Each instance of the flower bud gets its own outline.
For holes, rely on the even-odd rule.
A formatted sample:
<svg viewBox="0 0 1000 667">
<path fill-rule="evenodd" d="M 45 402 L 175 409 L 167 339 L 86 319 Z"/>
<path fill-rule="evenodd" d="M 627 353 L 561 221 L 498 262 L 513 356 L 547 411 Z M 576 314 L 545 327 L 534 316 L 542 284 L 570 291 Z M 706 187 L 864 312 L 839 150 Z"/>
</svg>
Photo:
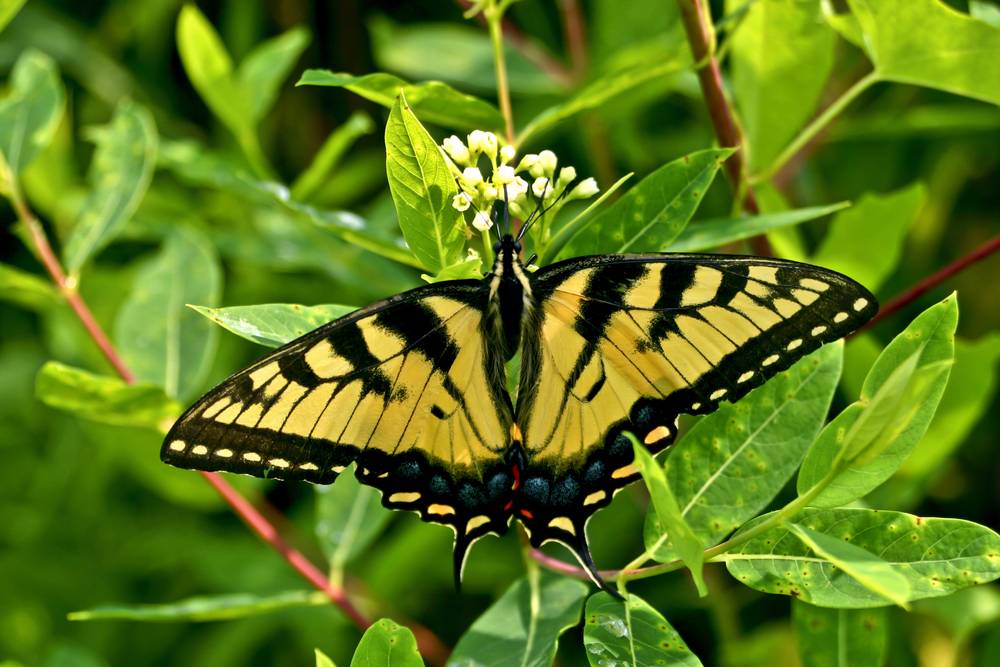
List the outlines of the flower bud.
<svg viewBox="0 0 1000 667">
<path fill-rule="evenodd" d="M 543 171 L 544 174 L 550 176 L 554 173 L 558 163 L 558 159 L 554 152 L 550 150 L 544 150 L 539 153 L 539 159 L 538 163 Z"/>
<path fill-rule="evenodd" d="M 460 178 L 463 184 L 474 187 L 483 182 L 483 178 L 479 169 L 475 167 L 468 167 L 464 169 Z"/>
<path fill-rule="evenodd" d="M 507 187 L 508 197 L 512 200 L 519 199 L 527 192 L 529 185 L 527 181 L 518 175 Z"/>
<path fill-rule="evenodd" d="M 575 168 L 571 166 L 567 166 L 560 170 L 557 182 L 559 187 L 564 187 L 574 180 L 577 174 Z"/>
<path fill-rule="evenodd" d="M 453 135 L 443 140 L 443 147 L 447 153 L 456 163 L 464 165 L 468 163 L 471 157 L 469 150 L 459 137 Z"/>
<path fill-rule="evenodd" d="M 495 159 L 497 150 L 498 142 L 496 135 L 491 132 L 487 132 L 479 130 L 474 130 L 468 136 L 468 142 L 470 151 L 474 154 L 483 153 L 487 155 L 491 160 Z"/>
<path fill-rule="evenodd" d="M 508 165 L 501 165 L 496 171 L 493 178 L 494 183 L 498 185 L 504 185 L 512 183 L 515 178 L 515 172 L 514 168 Z"/>
<path fill-rule="evenodd" d="M 464 192 L 457 194 L 453 197 L 452 205 L 457 211 L 464 212 L 470 208 L 472 201 L 470 196 L 466 193 Z"/>
<path fill-rule="evenodd" d="M 517 171 L 529 170 L 538 162 L 539 156 L 536 154 L 532 154 L 530 153 L 523 156 L 517 167 Z"/>
<path fill-rule="evenodd" d="M 513 160 L 516 155 L 516 150 L 514 146 L 509 144 L 504 146 L 500 149 L 500 153 L 501 161 L 505 164 Z"/>
<path fill-rule="evenodd" d="M 479 211 L 474 217 L 472 224 L 474 228 L 482 232 L 487 231 L 492 227 L 492 222 L 486 213 Z"/>
<path fill-rule="evenodd" d="M 497 188 L 487 182 L 482 189 L 482 193 L 484 198 L 488 204 L 492 204 L 498 197 L 499 192 Z"/>
<path fill-rule="evenodd" d="M 539 177 L 534 180 L 531 187 L 533 193 L 537 198 L 544 199 L 547 194 L 551 193 L 551 184 L 550 179 L 543 177 Z"/>
<path fill-rule="evenodd" d="M 589 177 L 576 185 L 566 198 L 569 199 L 577 199 L 590 198 L 600 191 L 595 179 L 593 177 Z"/>
</svg>

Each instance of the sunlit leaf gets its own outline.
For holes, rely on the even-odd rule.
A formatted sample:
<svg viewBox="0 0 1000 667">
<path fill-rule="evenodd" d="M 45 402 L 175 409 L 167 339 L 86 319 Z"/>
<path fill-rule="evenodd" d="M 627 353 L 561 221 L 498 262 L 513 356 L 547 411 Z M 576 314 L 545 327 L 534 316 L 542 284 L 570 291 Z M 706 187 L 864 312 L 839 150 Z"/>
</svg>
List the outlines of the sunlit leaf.
<svg viewBox="0 0 1000 667">
<path fill-rule="evenodd" d="M 35 394 L 45 404 L 89 420 L 120 426 L 135 426 L 160 430 L 180 413 L 180 405 L 165 395 L 161 387 L 149 384 L 127 384 L 118 377 L 96 374 L 50 360 L 40 369 L 36 378 Z"/>
<path fill-rule="evenodd" d="M 864 34 L 863 46 L 875 65 L 875 70 L 880 79 L 930 87 L 1000 105 L 1000 29 L 955 10 L 938 0 L 847 0 Z"/>
<path fill-rule="evenodd" d="M 799 494 L 806 494 L 826 479 L 826 485 L 810 502 L 814 505 L 829 507 L 845 504 L 866 494 L 891 476 L 925 433 L 946 386 L 954 352 L 954 334 L 958 316 L 957 303 L 953 295 L 920 315 L 885 348 L 866 378 L 859 402 L 848 407 L 827 426 L 807 453 L 797 480 Z"/>
<path fill-rule="evenodd" d="M 65 93 L 56 65 L 50 57 L 31 48 L 20 55 L 12 70 L 8 92 L 0 102 L 0 153 L 15 176 L 36 157 L 39 152 L 48 144 L 57 128 L 63 113 Z M 11 18 L 17 7 L 8 7 L 5 11 L 12 11 Z"/>
<path fill-rule="evenodd" d="M 387 174 L 401 229 L 411 250 L 426 269 L 434 273 L 464 260 L 465 224 L 461 213 L 452 206 L 452 198 L 458 192 L 456 183 L 438 146 L 402 98 L 392 108 L 385 132 Z"/>
<path fill-rule="evenodd" d="M 284 609 L 305 606 L 320 606 L 329 604 L 329 599 L 324 593 L 316 591 L 289 591 L 281 593 L 266 595 L 240 594 L 196 597 L 171 603 L 159 604 L 107 605 L 83 611 L 71 612 L 67 617 L 72 621 L 120 620 L 152 622 L 199 622 L 228 620 L 258 615 Z"/>
<path fill-rule="evenodd" d="M 865 549 L 855 546 L 846 540 L 842 540 L 793 522 L 784 524 L 788 530 L 816 555 L 826 560 L 868 590 L 907 609 L 910 592 L 909 581 L 888 563 Z"/>
<path fill-rule="evenodd" d="M 319 649 L 315 649 L 315 667 L 336 667 L 334 662 Z"/>
<path fill-rule="evenodd" d="M 548 667 L 554 659 L 559 638 L 564 632 L 578 623 L 583 602 L 589 588 L 579 581 L 549 574 L 541 574 L 535 570 L 511 586 L 462 636 L 448 662 L 449 667 Z"/>
<path fill-rule="evenodd" d="M 708 250 L 756 236 L 766 232 L 796 225 L 823 217 L 851 206 L 845 202 L 830 205 L 804 208 L 740 218 L 696 221 L 686 226 L 669 246 L 670 252 L 695 252 Z"/>
<path fill-rule="evenodd" d="M 64 259 L 67 270 L 75 274 L 102 248 L 112 241 L 139 206 L 151 181 L 156 160 L 158 138 L 152 116 L 148 110 L 137 104 L 127 101 L 119 105 L 110 123 L 94 131 L 93 136 L 97 146 L 89 173 L 89 180 L 92 188 L 84 203 L 64 249 Z"/>
<path fill-rule="evenodd" d="M 188 305 L 194 310 L 227 330 L 253 342 L 270 347 L 277 347 L 297 338 L 356 309 L 354 306 L 330 305 L 305 306 L 297 304 L 259 304 L 248 306 L 239 306 L 215 308 L 195 305 Z"/>
<path fill-rule="evenodd" d="M 833 66 L 836 33 L 823 22 L 818 2 L 799 2 L 795 0 L 769 0 L 749 4 L 732 37 L 730 54 L 734 91 L 747 137 L 749 163 L 754 170 L 771 162 L 813 114 Z M 744 5 L 743 0 L 727 0 L 727 8 L 730 12 Z"/>
<path fill-rule="evenodd" d="M 372 624 L 366 631 L 357 647 L 351 662 L 351 667 L 373 667 L 377 666 L 394 667 L 423 667 L 424 663 L 419 653 L 414 635 L 408 628 L 399 625 L 388 619 L 381 619 Z"/>
<path fill-rule="evenodd" d="M 823 347 L 753 391 L 737 403 L 723 403 L 718 411 L 701 419 L 672 449 L 664 466 L 666 475 L 685 520 L 699 537 L 703 547 L 712 546 L 766 507 L 794 474 L 806 450 L 824 424 L 840 374 L 842 351 L 840 343 Z M 646 546 L 657 560 L 667 562 L 678 558 L 677 551 L 668 540 L 663 540 L 653 514 L 648 513 L 644 532 Z"/>
<path fill-rule="evenodd" d="M 0 31 L 2 31 L 7 25 L 17 14 L 26 2 L 26 0 L 0 0 Z"/>
<path fill-rule="evenodd" d="M 987 527 L 961 519 L 925 518 L 899 512 L 863 509 L 805 509 L 795 517 L 796 523 L 864 549 L 885 561 L 908 581 L 910 589 L 909 601 L 944 595 L 1000 577 L 1000 536 Z M 737 580 L 760 591 L 786 595 L 820 606 L 842 608 L 863 608 L 888 605 L 883 597 L 870 591 L 840 569 L 821 557 L 782 527 L 775 527 L 756 536 L 720 558 Z M 772 516 L 768 513 L 748 523 L 740 532 L 746 532 Z"/>
<path fill-rule="evenodd" d="M 214 249 L 201 233 L 190 227 L 179 226 L 168 237 L 160 251 L 142 263 L 129 296 L 119 311 L 115 326 L 115 341 L 123 358 L 139 380 L 160 385 L 171 397 L 187 397 L 200 386 L 215 348 L 217 333 L 216 326 L 188 307 L 188 303 L 212 304 L 218 299 L 221 289 L 221 272 Z"/>
<path fill-rule="evenodd" d="M 886 611 L 881 608 L 859 610 L 822 608 L 795 600 L 792 605 L 792 617 L 799 648 L 799 654 L 803 667 L 881 667 L 885 664 L 889 635 L 889 621 Z"/>
<path fill-rule="evenodd" d="M 926 189 L 918 183 L 906 188 L 883 195 L 868 193 L 862 196 L 855 205 L 835 217 L 825 238 L 810 261 L 818 265 L 845 273 L 875 293 L 896 268 L 903 252 L 903 246 L 908 230 L 926 201 Z M 857 242 L 860 237 L 866 240 L 862 245 Z"/>
<path fill-rule="evenodd" d="M 617 201 L 589 219 L 565 245 L 556 259 L 602 253 L 617 253 L 664 250 L 678 236 L 694 213 L 722 164 L 732 154 L 732 149 L 710 149 L 684 156 L 661 167 L 636 184 Z"/>
<path fill-rule="evenodd" d="M 703 664 L 690 650 L 680 636 L 659 612 L 638 596 L 629 593 L 626 603 L 604 592 L 599 592 L 588 599 L 584 616 L 583 641 L 590 667 L 660 667 L 667 664 L 673 667 L 699 667 Z"/>
<path fill-rule="evenodd" d="M 475 97 L 462 93 L 439 81 L 430 81 L 412 84 L 387 73 L 376 73 L 360 76 L 315 69 L 311 69 L 304 72 L 297 85 L 307 85 L 343 87 L 368 100 L 392 109 L 398 95 L 402 93 L 414 114 L 423 121 L 450 128 L 465 129 L 498 130 L 503 127 L 503 118 L 495 107 Z"/>
<path fill-rule="evenodd" d="M 653 545 L 647 545 L 647 550 L 655 549 L 668 537 L 674 549 L 691 573 L 700 597 L 708 595 L 702 572 L 704 560 L 702 540 L 685 521 L 681 508 L 670 487 L 663 469 L 646 449 L 633 436 L 632 441 L 636 465 L 647 487 L 656 518 L 655 524 L 660 530 Z"/>
</svg>

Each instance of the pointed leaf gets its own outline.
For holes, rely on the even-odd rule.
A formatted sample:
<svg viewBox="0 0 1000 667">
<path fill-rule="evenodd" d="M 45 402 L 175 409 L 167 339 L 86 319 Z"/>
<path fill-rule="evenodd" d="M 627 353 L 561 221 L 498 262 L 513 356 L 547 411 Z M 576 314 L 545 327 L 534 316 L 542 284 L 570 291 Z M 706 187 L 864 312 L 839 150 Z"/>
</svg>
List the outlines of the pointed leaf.
<svg viewBox="0 0 1000 667">
<path fill-rule="evenodd" d="M 17 14 L 26 2 L 26 0 L 2 0 L 0 3 L 0 31 L 2 31 L 7 25 Z"/>
<path fill-rule="evenodd" d="M 740 218 L 696 221 L 684 228 L 668 248 L 670 252 L 696 252 L 708 250 L 756 236 L 769 231 L 792 226 L 823 217 L 851 206 L 846 202 L 829 205 L 804 208 Z"/>
<path fill-rule="evenodd" d="M 926 86 L 1000 105 L 1000 29 L 952 9 L 938 0 L 847 0 L 864 34 L 863 46 L 874 63 L 877 74 L 885 80 Z"/>
<path fill-rule="evenodd" d="M 797 480 L 798 493 L 802 496 L 821 483 L 826 485 L 809 503 L 817 506 L 832 507 L 845 504 L 865 495 L 891 476 L 924 435 L 947 383 L 954 352 L 954 334 L 958 316 L 956 299 L 952 296 L 922 313 L 886 347 L 868 374 L 862 389 L 861 400 L 845 410 L 827 426 L 807 453 Z"/>
<path fill-rule="evenodd" d="M 309 85 L 343 87 L 364 98 L 388 108 L 394 108 L 397 96 L 402 93 L 414 114 L 423 121 L 448 128 L 465 129 L 500 130 L 503 126 L 503 118 L 495 107 L 480 99 L 460 92 L 438 80 L 412 84 L 390 74 L 376 73 L 360 76 L 315 69 L 305 70 L 297 85 Z"/>
<path fill-rule="evenodd" d="M 289 591 L 281 593 L 266 595 L 240 594 L 197 597 L 165 604 L 110 605 L 70 613 L 68 617 L 70 621 L 124 620 L 152 622 L 199 622 L 228 620 L 258 615 L 284 609 L 306 606 L 323 606 L 329 604 L 329 598 L 320 591 Z"/>
<path fill-rule="evenodd" d="M 718 411 L 701 419 L 671 451 L 664 466 L 666 475 L 685 520 L 699 538 L 703 547 L 712 546 L 769 505 L 794 473 L 825 420 L 839 379 L 842 359 L 842 345 L 838 343 L 823 347 L 753 391 L 739 402 L 723 404 Z M 667 562 L 677 558 L 677 552 L 669 540 L 663 541 L 653 512 L 647 514 L 645 532 L 646 547 L 658 561 Z"/>
<path fill-rule="evenodd" d="M 96 130 L 94 134 L 97 145 L 89 174 L 92 189 L 84 203 L 64 249 L 64 257 L 67 271 L 77 274 L 87 261 L 114 239 L 138 207 L 150 184 L 155 166 L 158 138 L 151 113 L 140 105 L 127 101 L 119 105 L 110 123 Z"/>
<path fill-rule="evenodd" d="M 889 619 L 885 609 L 880 608 L 863 610 L 829 609 L 808 604 L 795 600 L 792 605 L 792 617 L 803 667 L 882 667 L 885 663 L 889 637 Z"/>
<path fill-rule="evenodd" d="M 354 113 L 340 126 L 329 135 L 307 169 L 297 177 L 291 188 L 292 197 L 299 200 L 308 200 L 331 176 L 345 154 L 359 138 L 374 131 L 374 123 L 368 115 L 360 111 Z"/>
<path fill-rule="evenodd" d="M 460 639 L 447 663 L 449 667 L 549 667 L 555 657 L 559 636 L 579 622 L 582 604 L 589 588 L 579 581 L 534 571 L 516 582 L 483 615 L 479 617 Z"/>
<path fill-rule="evenodd" d="M 273 105 L 283 82 L 288 77 L 300 56 L 308 45 L 310 38 L 310 32 L 302 27 L 296 27 L 276 37 L 266 40 L 254 48 L 239 65 L 235 74 L 240 87 L 249 103 L 249 108 L 245 110 L 254 124 L 264 117 Z"/>
<path fill-rule="evenodd" d="M 784 524 L 789 531 L 818 556 L 828 561 L 868 590 L 908 610 L 908 600 L 911 593 L 908 581 L 903 575 L 895 571 L 890 564 L 871 553 L 848 542 L 792 522 Z"/>
<path fill-rule="evenodd" d="M 732 149 L 709 149 L 688 155 L 667 164 L 652 173 L 630 189 L 622 198 L 593 217 L 571 238 L 556 259 L 594 254 L 654 251 L 665 249 L 680 233 L 690 219 L 722 164 L 732 153 Z"/>
<path fill-rule="evenodd" d="M 36 378 L 35 394 L 45 404 L 89 420 L 120 426 L 142 427 L 161 430 L 180 414 L 181 406 L 175 401 L 167 397 L 159 386 L 147 384 L 126 384 L 121 378 L 96 374 L 56 362 L 51 361 L 43 365 Z"/>
<path fill-rule="evenodd" d="M 584 616 L 584 642 L 590 667 L 659 667 L 666 665 L 673 667 L 700 667 L 702 663 L 660 613 L 641 598 L 629 593 L 626 603 L 604 592 L 599 592 L 588 599 Z"/>
<path fill-rule="evenodd" d="M 1000 577 L 1000 536 L 987 527 L 959 519 L 923 518 L 904 513 L 880 510 L 842 509 L 805 509 L 794 518 L 798 524 L 851 543 L 885 561 L 908 581 L 910 588 L 909 600 L 941 596 Z M 885 598 L 870 591 L 840 569 L 818 555 L 783 527 L 775 527 L 752 538 L 733 551 L 720 556 L 733 577 L 750 587 L 768 593 L 789 595 L 818 606 L 841 608 L 867 608 L 887 605 Z M 773 513 L 756 518 L 740 530 L 745 532 L 772 518 Z"/>
<path fill-rule="evenodd" d="M 435 273 L 465 259 L 464 244 L 464 218 L 452 205 L 452 198 L 458 192 L 456 183 L 439 148 L 404 100 L 400 98 L 393 107 L 386 128 L 385 136 L 387 160 L 387 174 L 401 229 L 412 252 L 429 272 Z"/>
<path fill-rule="evenodd" d="M 189 303 L 213 303 L 218 299 L 221 288 L 221 272 L 214 249 L 201 233 L 190 227 L 178 226 L 168 237 L 160 251 L 151 259 L 143 261 L 132 290 L 119 312 L 115 325 L 115 341 L 123 358 L 139 380 L 158 384 L 172 397 L 186 397 L 199 388 L 215 348 L 217 328 L 185 305 Z"/>
<path fill-rule="evenodd" d="M 702 541 L 685 521 L 678 503 L 667 481 L 664 471 L 643 445 L 631 436 L 636 465 L 647 487 L 656 516 L 656 523 L 662 530 L 653 546 L 659 546 L 668 536 L 671 543 L 685 565 L 690 570 L 700 597 L 707 596 L 707 588 L 704 582 L 703 573 L 704 555 Z"/>
<path fill-rule="evenodd" d="M 414 635 L 410 630 L 388 619 L 381 619 L 367 629 L 357 647 L 351 662 L 351 667 L 423 667 L 424 663 L 419 653 Z"/>
<path fill-rule="evenodd" d="M 902 256 L 904 242 L 910 225 L 914 222 L 926 199 L 926 190 L 919 182 L 906 188 L 883 195 L 869 193 L 862 196 L 858 203 L 835 217 L 824 240 L 810 261 L 818 265 L 838 271 L 850 276 L 873 292 L 877 292 L 896 267 Z M 860 238 L 866 239 L 862 245 L 856 241 Z"/>
<path fill-rule="evenodd" d="M 256 305 L 215 308 L 193 305 L 188 306 L 227 330 L 253 342 L 270 347 L 278 347 L 357 309 L 352 306 L 328 305 L 305 306 L 297 304 L 258 304 Z"/>
<path fill-rule="evenodd" d="M 315 651 L 315 667 L 336 667 L 335 663 L 318 648 Z"/>
<path fill-rule="evenodd" d="M 6 95 L 0 102 L 0 154 L 15 177 L 26 167 L 51 140 L 63 115 L 65 92 L 55 63 L 49 56 L 30 48 L 18 58 L 11 73 L 10 87 Z"/>
</svg>

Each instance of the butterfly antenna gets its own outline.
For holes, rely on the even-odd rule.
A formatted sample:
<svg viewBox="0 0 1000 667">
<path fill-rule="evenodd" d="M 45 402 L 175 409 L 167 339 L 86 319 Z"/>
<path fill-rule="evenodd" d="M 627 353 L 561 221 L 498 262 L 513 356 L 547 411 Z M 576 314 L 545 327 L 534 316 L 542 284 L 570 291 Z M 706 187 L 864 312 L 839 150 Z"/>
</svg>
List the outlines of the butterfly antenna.
<svg viewBox="0 0 1000 667">
<path fill-rule="evenodd" d="M 542 196 L 538 198 L 535 208 L 525 221 L 521 228 L 516 240 L 520 241 L 530 226 L 540 218 L 545 213 L 542 210 L 545 195 L 550 184 L 550 180 L 546 179 L 545 187 L 543 190 Z"/>
<path fill-rule="evenodd" d="M 505 235 L 509 235 L 511 231 L 510 209 L 507 185 L 504 183 L 503 188 L 504 198 L 503 196 L 504 206 L 505 230 Z"/>
</svg>

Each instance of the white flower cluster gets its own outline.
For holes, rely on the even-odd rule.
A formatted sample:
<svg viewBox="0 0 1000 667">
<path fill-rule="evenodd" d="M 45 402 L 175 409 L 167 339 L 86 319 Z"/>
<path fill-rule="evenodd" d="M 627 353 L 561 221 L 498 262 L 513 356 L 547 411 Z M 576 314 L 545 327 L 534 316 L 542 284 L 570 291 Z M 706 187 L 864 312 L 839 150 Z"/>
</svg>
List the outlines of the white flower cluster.
<svg viewBox="0 0 1000 667">
<path fill-rule="evenodd" d="M 506 197 L 513 215 L 523 220 L 541 206 L 548 207 L 558 201 L 557 207 L 571 200 L 589 198 L 599 192 L 595 178 L 585 178 L 567 192 L 567 188 L 576 180 L 576 169 L 570 165 L 558 169 L 558 158 L 551 150 L 544 150 L 537 154 L 526 154 L 515 165 L 516 149 L 510 145 L 499 146 L 498 137 L 492 132 L 476 130 L 468 135 L 466 144 L 459 136 L 452 135 L 444 140 L 443 147 L 460 188 L 452 203 L 455 209 L 464 212 L 471 209 L 475 211 L 471 226 L 480 231 L 488 231 L 492 225 L 490 213 L 495 202 Z M 490 168 L 489 176 L 485 176 L 479 166 L 482 156 L 488 160 Z"/>
</svg>

